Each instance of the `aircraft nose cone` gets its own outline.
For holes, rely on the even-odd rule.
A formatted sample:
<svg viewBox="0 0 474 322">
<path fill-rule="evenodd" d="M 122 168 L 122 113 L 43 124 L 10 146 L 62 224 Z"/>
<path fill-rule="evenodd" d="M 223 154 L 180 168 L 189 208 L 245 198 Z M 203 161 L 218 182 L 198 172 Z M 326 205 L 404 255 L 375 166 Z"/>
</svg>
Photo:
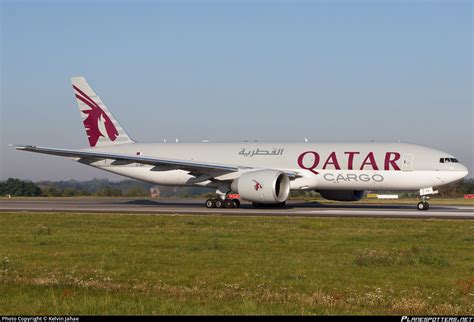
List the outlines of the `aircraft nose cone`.
<svg viewBox="0 0 474 322">
<path fill-rule="evenodd" d="M 467 168 L 463 165 L 461 163 L 460 168 L 461 168 L 460 171 L 461 178 L 463 178 L 467 176 L 469 172 Z"/>
</svg>

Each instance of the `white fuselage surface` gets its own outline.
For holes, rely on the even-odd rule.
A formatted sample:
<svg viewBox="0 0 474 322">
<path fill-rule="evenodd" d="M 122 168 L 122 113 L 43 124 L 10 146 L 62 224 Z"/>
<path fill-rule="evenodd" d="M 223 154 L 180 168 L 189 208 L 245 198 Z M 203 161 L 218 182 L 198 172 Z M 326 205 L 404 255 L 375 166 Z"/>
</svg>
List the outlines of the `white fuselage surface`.
<svg viewBox="0 0 474 322">
<path fill-rule="evenodd" d="M 439 162 L 445 158 L 454 159 L 452 155 L 441 151 L 414 144 L 377 142 L 348 142 L 344 143 L 332 142 L 294 143 L 272 142 L 243 142 L 241 143 L 133 143 L 92 149 L 98 151 L 193 161 L 237 166 L 241 172 L 263 169 L 273 169 L 300 174 L 290 184 L 291 190 L 415 190 L 426 187 L 439 186 L 461 179 L 467 174 L 467 170 L 460 162 Z M 154 166 L 135 163 L 121 163 L 111 160 L 100 160 L 89 165 L 121 175 L 157 184 L 178 186 L 183 185 L 194 185 L 215 187 L 219 185 L 210 180 L 196 181 L 196 176 L 188 171 L 178 169 L 174 170 L 172 166 Z M 238 172 L 215 177 L 217 179 L 224 179 L 238 176 Z"/>
</svg>

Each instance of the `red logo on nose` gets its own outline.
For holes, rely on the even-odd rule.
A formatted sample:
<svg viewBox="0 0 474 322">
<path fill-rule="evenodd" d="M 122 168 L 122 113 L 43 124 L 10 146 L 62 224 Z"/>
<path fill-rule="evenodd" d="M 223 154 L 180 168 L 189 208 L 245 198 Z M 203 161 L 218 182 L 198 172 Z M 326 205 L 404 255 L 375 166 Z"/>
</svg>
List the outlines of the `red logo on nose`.
<svg viewBox="0 0 474 322">
<path fill-rule="evenodd" d="M 261 184 L 255 180 L 252 180 L 255 182 L 254 189 L 257 191 L 263 188 Z"/>
<path fill-rule="evenodd" d="M 77 87 L 73 85 L 73 88 L 78 92 L 74 95 L 85 104 L 90 107 L 90 110 L 81 111 L 87 115 L 87 116 L 83 123 L 86 129 L 86 133 L 91 147 L 94 147 L 100 137 L 105 137 L 105 133 L 111 141 L 115 141 L 119 134 L 115 126 L 111 120 L 108 116 L 93 99 L 92 99 Z"/>
</svg>

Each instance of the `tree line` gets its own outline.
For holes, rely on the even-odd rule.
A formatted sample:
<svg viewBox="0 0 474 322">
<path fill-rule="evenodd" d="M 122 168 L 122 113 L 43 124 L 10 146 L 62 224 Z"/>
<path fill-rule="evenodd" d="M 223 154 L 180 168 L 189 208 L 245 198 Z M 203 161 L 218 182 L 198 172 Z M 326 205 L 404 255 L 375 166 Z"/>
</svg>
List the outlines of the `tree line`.
<svg viewBox="0 0 474 322">
<path fill-rule="evenodd" d="M 60 181 L 42 181 L 38 182 L 26 181 L 15 178 L 10 178 L 5 181 L 0 181 L 0 196 L 10 195 L 15 197 L 22 196 L 67 197 L 86 196 L 109 197 L 146 197 L 150 196 L 150 189 L 154 187 L 160 189 L 160 196 L 165 197 L 184 197 L 207 196 L 215 191 L 211 189 L 198 187 L 171 187 L 159 186 L 133 180 L 124 180 L 116 182 L 110 181 L 106 179 L 95 179 L 87 181 L 78 181 L 74 180 Z M 466 179 L 438 188 L 440 197 L 461 197 L 466 194 L 474 194 L 474 179 Z M 291 193 L 291 197 L 315 197 L 318 195 L 313 191 L 295 191 Z M 402 197 L 416 197 L 418 192 L 390 192 L 386 192 L 398 194 Z"/>
<path fill-rule="evenodd" d="M 0 181 L 0 196 L 4 196 L 9 195 L 13 197 L 22 196 L 65 197 L 96 196 L 94 197 L 150 197 L 150 188 L 158 188 L 160 192 L 160 196 L 167 197 L 189 197 L 209 193 L 210 189 L 197 187 L 173 187 L 161 186 L 134 180 L 110 181 L 106 179 L 96 179 L 85 181 L 68 180 L 62 181 L 40 181 L 36 182 L 26 181 L 15 178 L 10 178 L 5 181 Z"/>
<path fill-rule="evenodd" d="M 72 180 L 70 181 L 61 181 L 55 182 L 47 181 L 34 183 L 30 181 L 25 181 L 14 178 L 10 178 L 5 181 L 0 182 L 0 195 L 4 196 L 8 195 L 15 196 L 33 196 L 56 197 L 96 196 L 105 197 L 144 197 L 149 196 L 149 188 L 143 185 L 130 183 L 124 184 L 117 183 L 106 180 L 94 180 L 82 182 Z"/>
</svg>

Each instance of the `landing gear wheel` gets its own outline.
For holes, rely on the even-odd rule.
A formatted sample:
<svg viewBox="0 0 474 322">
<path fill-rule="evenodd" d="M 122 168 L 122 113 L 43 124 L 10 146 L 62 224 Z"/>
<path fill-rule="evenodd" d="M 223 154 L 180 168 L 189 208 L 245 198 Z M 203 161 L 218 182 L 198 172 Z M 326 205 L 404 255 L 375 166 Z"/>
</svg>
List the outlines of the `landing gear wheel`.
<svg viewBox="0 0 474 322">
<path fill-rule="evenodd" d="M 429 203 L 425 201 L 422 201 L 417 204 L 417 209 L 421 211 L 422 210 L 428 210 L 429 208 Z"/>
<path fill-rule="evenodd" d="M 225 199 L 224 202 L 225 209 L 226 208 L 234 208 L 235 206 L 235 204 L 233 200 L 229 199 Z"/>
<path fill-rule="evenodd" d="M 216 198 L 215 203 L 216 208 L 224 208 L 224 201 L 221 199 L 217 199 Z"/>
<path fill-rule="evenodd" d="M 424 203 L 423 202 L 419 202 L 417 205 L 417 209 L 421 211 L 422 210 L 424 210 Z"/>
<path fill-rule="evenodd" d="M 232 199 L 233 202 L 235 206 L 235 208 L 240 208 L 240 201 L 237 199 Z"/>
<path fill-rule="evenodd" d="M 216 207 L 215 200 L 213 199 L 207 199 L 205 203 L 205 206 L 208 208 L 214 208 Z"/>
</svg>

